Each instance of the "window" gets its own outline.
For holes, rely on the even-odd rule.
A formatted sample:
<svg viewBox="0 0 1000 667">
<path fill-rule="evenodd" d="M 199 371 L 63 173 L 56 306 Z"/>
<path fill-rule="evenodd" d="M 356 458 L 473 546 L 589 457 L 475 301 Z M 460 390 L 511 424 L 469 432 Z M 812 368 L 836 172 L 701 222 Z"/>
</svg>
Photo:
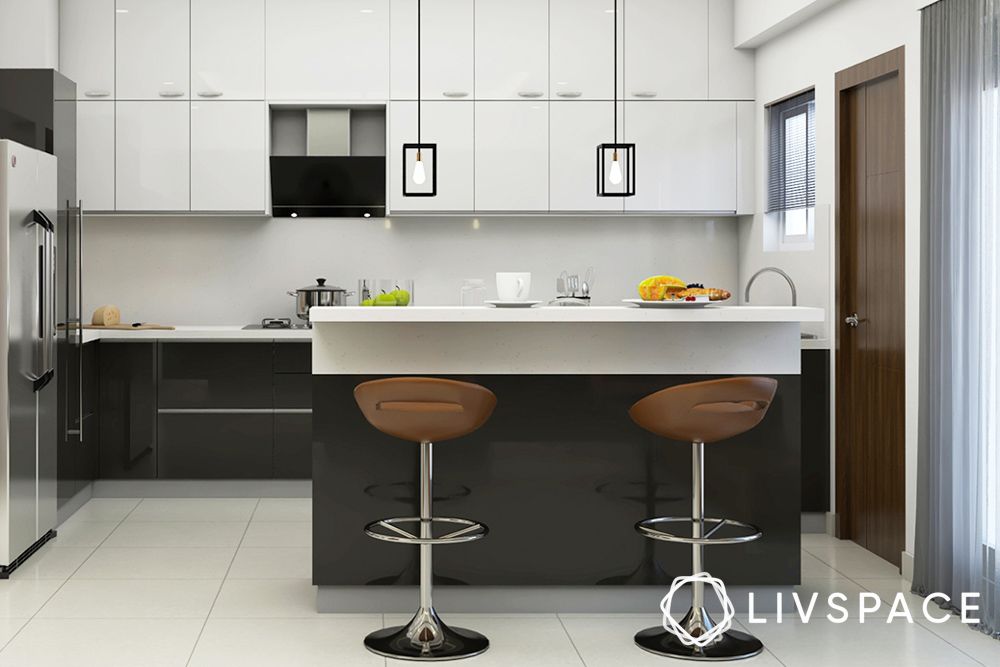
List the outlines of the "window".
<svg viewBox="0 0 1000 667">
<path fill-rule="evenodd" d="M 810 91 L 768 106 L 769 153 L 767 195 L 767 215 L 776 226 L 777 250 L 811 249 L 814 237 L 815 207 L 815 111 L 814 92 Z"/>
</svg>

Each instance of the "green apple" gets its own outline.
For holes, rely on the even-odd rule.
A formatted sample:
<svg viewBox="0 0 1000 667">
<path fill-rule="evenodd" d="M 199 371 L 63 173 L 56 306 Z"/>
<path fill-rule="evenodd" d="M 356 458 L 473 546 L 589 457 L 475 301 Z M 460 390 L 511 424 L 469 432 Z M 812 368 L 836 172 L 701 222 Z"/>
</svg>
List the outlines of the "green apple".
<svg viewBox="0 0 1000 667">
<path fill-rule="evenodd" d="M 394 297 L 398 306 L 405 306 L 409 305 L 411 297 L 409 292 L 407 290 L 399 289 L 398 288 L 391 293 Z"/>
<path fill-rule="evenodd" d="M 396 306 L 396 298 L 390 293 L 382 293 L 377 296 L 374 301 L 374 306 Z"/>
<path fill-rule="evenodd" d="M 373 299 L 369 298 L 368 299 L 364 299 L 360 304 L 362 306 L 373 306 L 375 305 L 375 301 Z"/>
</svg>

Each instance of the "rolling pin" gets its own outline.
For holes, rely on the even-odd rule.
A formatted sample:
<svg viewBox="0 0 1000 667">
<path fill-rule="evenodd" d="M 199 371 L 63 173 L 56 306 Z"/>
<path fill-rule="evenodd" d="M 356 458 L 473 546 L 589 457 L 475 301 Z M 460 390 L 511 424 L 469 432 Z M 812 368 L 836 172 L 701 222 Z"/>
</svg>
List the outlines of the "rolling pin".
<svg viewBox="0 0 1000 667">
<path fill-rule="evenodd" d="M 103 305 L 94 311 L 91 324 L 99 326 L 112 326 L 120 324 L 121 320 L 121 316 L 120 309 L 113 305 Z"/>
</svg>

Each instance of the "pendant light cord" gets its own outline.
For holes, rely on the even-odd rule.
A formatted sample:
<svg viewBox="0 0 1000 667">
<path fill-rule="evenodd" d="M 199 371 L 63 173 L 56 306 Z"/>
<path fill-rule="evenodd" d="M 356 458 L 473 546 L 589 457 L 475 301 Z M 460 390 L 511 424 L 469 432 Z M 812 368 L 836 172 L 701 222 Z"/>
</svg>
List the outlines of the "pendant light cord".
<svg viewBox="0 0 1000 667">
<path fill-rule="evenodd" d="M 617 12 L 618 4 L 618 0 L 615 0 L 614 5 L 613 36 L 614 59 L 614 85 L 613 96 L 614 118 L 614 143 L 618 144 L 617 127 L 617 83 L 618 79 L 617 74 L 617 26 L 618 16 Z M 617 148 L 614 150 L 617 152 Z"/>
<path fill-rule="evenodd" d="M 422 76 L 421 63 L 421 0 L 417 0 L 417 66 L 418 70 L 417 91 L 418 100 L 417 113 L 418 128 L 417 135 L 417 140 L 418 146 L 421 142 L 421 80 Z M 420 150 L 418 147 L 418 156 Z"/>
</svg>

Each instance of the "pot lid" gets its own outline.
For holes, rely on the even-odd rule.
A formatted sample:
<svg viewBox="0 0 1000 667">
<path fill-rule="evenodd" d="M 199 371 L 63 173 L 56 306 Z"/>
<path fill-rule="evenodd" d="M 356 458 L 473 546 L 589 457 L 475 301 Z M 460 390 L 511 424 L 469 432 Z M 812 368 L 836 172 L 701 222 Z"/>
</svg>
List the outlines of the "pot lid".
<svg viewBox="0 0 1000 667">
<path fill-rule="evenodd" d="M 337 286 L 329 286 L 325 284 L 327 279 L 325 278 L 316 278 L 316 284 L 305 287 L 299 288 L 298 291 L 309 292 L 345 292 L 345 289 Z"/>
</svg>

